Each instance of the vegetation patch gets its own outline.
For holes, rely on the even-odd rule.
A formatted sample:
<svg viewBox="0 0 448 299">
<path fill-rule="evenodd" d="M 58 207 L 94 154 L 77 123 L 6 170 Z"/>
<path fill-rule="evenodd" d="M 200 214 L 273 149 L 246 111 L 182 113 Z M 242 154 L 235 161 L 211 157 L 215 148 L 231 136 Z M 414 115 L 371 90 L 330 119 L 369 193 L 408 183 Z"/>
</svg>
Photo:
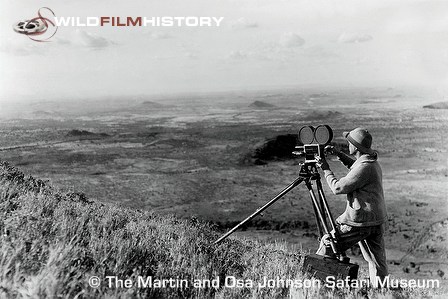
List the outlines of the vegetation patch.
<svg viewBox="0 0 448 299">
<path fill-rule="evenodd" d="M 72 129 L 74 130 L 70 130 L 66 135 L 66 136 L 71 137 L 109 137 L 109 135 L 105 133 L 95 133 L 85 130 Z"/>
<path fill-rule="evenodd" d="M 115 276 L 121 279 L 135 279 L 140 276 L 158 279 L 181 278 L 189 281 L 219 278 L 222 282 L 229 276 L 252 281 L 257 285 L 265 278 L 300 279 L 303 253 L 287 249 L 285 244 L 264 244 L 252 241 L 228 239 L 219 246 L 212 245 L 219 235 L 209 224 L 192 219 L 182 220 L 168 216 L 159 216 L 149 211 L 132 210 L 88 200 L 83 193 L 64 193 L 42 181 L 27 176 L 3 161 L 0 165 L 0 228 L 3 233 L 0 239 L 0 297 L 57 298 L 98 298 L 103 297 L 144 298 L 250 298 L 317 297 L 342 298 L 349 296 L 355 298 L 395 297 L 399 298 L 420 297 L 428 295 L 420 290 L 385 290 L 379 291 L 364 288 L 357 290 L 300 289 L 291 287 L 255 288 L 244 287 L 236 288 L 207 286 L 200 288 L 142 288 L 108 287 L 105 276 Z M 89 279 L 96 275 L 102 283 L 96 288 L 89 286 Z"/>
<path fill-rule="evenodd" d="M 285 135 L 279 135 L 273 138 L 268 139 L 260 143 L 256 144 L 251 152 L 245 155 L 242 160 L 243 164 L 249 164 L 262 165 L 267 163 L 267 161 L 280 160 L 291 159 L 295 156 L 291 153 L 295 150 L 295 146 L 298 145 L 298 139 L 297 134 L 287 134 Z"/>
</svg>

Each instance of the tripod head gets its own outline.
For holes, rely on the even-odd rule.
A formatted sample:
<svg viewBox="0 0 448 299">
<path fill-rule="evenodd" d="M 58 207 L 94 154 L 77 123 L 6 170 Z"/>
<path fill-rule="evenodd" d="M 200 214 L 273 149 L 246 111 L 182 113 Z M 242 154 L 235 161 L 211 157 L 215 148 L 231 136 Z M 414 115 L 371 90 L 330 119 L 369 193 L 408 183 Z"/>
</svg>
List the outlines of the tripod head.
<svg viewBox="0 0 448 299">
<path fill-rule="evenodd" d="M 320 178 L 320 174 L 319 174 L 316 162 L 308 162 L 304 161 L 306 162 L 302 162 L 298 165 L 302 166 L 300 167 L 299 176 L 305 179 L 310 178 L 308 179 L 315 180 L 316 180 Z"/>
</svg>

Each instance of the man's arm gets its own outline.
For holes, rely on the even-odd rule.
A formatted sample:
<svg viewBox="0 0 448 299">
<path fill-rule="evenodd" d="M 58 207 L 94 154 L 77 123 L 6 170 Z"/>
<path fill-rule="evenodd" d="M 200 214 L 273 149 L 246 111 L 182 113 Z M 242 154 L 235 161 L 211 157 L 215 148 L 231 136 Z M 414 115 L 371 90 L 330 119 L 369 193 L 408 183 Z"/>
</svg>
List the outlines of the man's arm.
<svg viewBox="0 0 448 299">
<path fill-rule="evenodd" d="M 340 151 L 337 151 L 336 154 L 339 160 L 348 168 L 349 168 L 354 164 L 355 160 L 355 159 L 344 153 Z"/>
<path fill-rule="evenodd" d="M 328 184 L 330 188 L 334 194 L 347 194 L 352 192 L 357 189 L 361 188 L 363 186 L 368 183 L 369 177 L 369 168 L 361 165 L 353 169 L 344 177 L 340 179 L 337 179 L 334 174 L 329 168 L 324 170 L 324 174 Z"/>
<path fill-rule="evenodd" d="M 334 146 L 330 145 L 329 145 L 325 147 L 325 149 L 326 151 L 332 153 L 332 154 L 337 156 L 340 161 L 348 168 L 350 169 L 350 168 L 353 164 L 355 161 L 355 159 L 339 150 Z"/>
</svg>

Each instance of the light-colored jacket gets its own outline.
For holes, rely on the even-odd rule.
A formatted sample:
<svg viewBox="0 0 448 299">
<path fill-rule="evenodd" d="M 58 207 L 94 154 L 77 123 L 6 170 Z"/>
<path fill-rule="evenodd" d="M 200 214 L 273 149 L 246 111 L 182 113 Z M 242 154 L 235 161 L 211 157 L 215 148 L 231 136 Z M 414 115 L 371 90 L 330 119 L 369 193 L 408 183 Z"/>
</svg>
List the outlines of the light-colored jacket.
<svg viewBox="0 0 448 299">
<path fill-rule="evenodd" d="M 364 226 L 373 226 L 383 224 L 387 219 L 387 215 L 383 192 L 382 181 L 382 171 L 377 159 L 377 155 L 370 155 L 364 154 L 357 159 L 350 167 L 349 173 L 341 179 L 337 179 L 331 170 L 324 170 L 326 181 L 334 194 L 347 194 L 347 204 L 345 212 L 336 219 L 338 223 L 359 227 Z"/>
</svg>

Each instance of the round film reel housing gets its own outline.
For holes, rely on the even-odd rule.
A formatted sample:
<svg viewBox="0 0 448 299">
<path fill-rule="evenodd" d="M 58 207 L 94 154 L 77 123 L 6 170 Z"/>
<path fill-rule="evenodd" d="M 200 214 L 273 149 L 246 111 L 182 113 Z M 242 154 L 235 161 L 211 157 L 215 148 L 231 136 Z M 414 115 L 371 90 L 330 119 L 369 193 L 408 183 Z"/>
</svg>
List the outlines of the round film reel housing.
<svg viewBox="0 0 448 299">
<path fill-rule="evenodd" d="M 330 126 L 326 125 L 318 125 L 314 131 L 314 138 L 317 143 L 323 145 L 327 144 L 331 142 L 333 138 L 333 132 Z"/>
<path fill-rule="evenodd" d="M 22 34 L 30 34 L 42 32 L 45 28 L 45 25 L 43 21 L 39 19 L 35 19 L 37 20 L 23 20 L 18 22 L 13 26 L 14 30 L 15 31 Z"/>
<path fill-rule="evenodd" d="M 299 139 L 302 143 L 303 144 L 311 144 L 313 141 L 315 137 L 314 132 L 314 127 L 312 126 L 303 126 L 299 131 L 298 135 Z"/>
</svg>

